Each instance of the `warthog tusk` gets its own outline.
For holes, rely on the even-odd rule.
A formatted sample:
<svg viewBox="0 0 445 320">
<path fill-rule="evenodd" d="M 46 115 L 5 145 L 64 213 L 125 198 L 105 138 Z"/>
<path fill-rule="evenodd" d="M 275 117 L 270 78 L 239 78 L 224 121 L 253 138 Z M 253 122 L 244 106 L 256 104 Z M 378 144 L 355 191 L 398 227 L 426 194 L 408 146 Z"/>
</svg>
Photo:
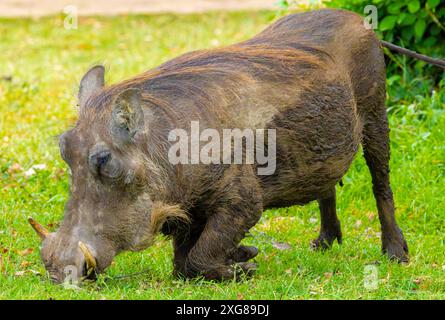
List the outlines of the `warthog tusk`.
<svg viewBox="0 0 445 320">
<path fill-rule="evenodd" d="M 87 273 L 86 277 L 88 277 L 95 271 L 97 266 L 96 261 L 94 257 L 86 245 L 81 241 L 78 242 L 79 247 L 83 254 L 85 259 L 87 271 Z"/>
<path fill-rule="evenodd" d="M 31 217 L 28 217 L 28 221 L 38 235 L 41 239 L 43 241 L 48 236 L 49 232 L 49 231 L 36 221 Z"/>
</svg>

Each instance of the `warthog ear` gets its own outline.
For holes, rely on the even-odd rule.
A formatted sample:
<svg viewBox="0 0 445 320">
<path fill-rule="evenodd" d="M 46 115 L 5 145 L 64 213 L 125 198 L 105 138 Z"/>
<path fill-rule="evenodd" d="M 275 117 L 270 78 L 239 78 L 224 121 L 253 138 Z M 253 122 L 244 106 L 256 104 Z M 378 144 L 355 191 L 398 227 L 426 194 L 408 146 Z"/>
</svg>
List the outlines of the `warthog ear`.
<svg viewBox="0 0 445 320">
<path fill-rule="evenodd" d="M 136 134 L 144 130 L 144 114 L 141 107 L 141 93 L 139 89 L 130 88 L 120 93 L 115 100 L 113 104 L 111 127 L 112 133 L 115 138 L 129 142 L 136 136 Z"/>
<path fill-rule="evenodd" d="M 87 70 L 86 74 L 81 78 L 78 96 L 79 106 L 83 107 L 88 99 L 95 93 L 101 89 L 104 85 L 104 74 L 105 70 L 102 65 L 98 65 L 93 67 L 88 71 Z"/>
</svg>

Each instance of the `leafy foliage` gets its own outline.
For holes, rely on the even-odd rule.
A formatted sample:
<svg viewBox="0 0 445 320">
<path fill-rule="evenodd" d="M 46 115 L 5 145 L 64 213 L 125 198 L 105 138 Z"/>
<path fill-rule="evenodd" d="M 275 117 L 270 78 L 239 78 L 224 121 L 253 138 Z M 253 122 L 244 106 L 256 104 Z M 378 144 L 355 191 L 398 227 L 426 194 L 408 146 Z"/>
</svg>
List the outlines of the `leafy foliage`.
<svg viewBox="0 0 445 320">
<path fill-rule="evenodd" d="M 375 5 L 378 11 L 379 22 L 377 31 L 381 33 L 384 39 L 393 42 L 413 48 L 429 48 L 437 46 L 443 46 L 445 37 L 445 27 L 443 23 L 445 20 L 445 2 L 438 0 L 374 0 L 370 1 L 366 0 L 333 0 L 325 3 L 329 6 L 332 6 L 350 10 L 364 15 L 364 7 L 370 4 Z"/>
<path fill-rule="evenodd" d="M 364 16 L 370 13 L 364 13 L 364 8 L 369 5 L 373 5 L 377 8 L 378 18 L 378 28 L 376 31 L 380 38 L 409 49 L 434 57 L 445 57 L 445 1 L 436 0 L 331 0 L 323 3 L 328 6 L 354 11 Z M 388 78 L 395 73 L 402 73 L 402 81 L 406 79 L 406 73 L 408 72 L 420 75 L 427 78 L 432 87 L 438 85 L 445 77 L 445 72 L 441 69 L 418 60 L 408 58 L 402 55 L 394 54 L 387 50 L 387 55 L 392 62 L 388 64 Z M 410 83 L 402 82 L 401 84 L 408 87 Z"/>
<path fill-rule="evenodd" d="M 280 0 L 276 3 L 280 13 L 318 9 L 324 7 L 330 7 L 354 11 L 365 17 L 369 15 L 370 11 L 364 11 L 367 6 L 372 5 L 377 8 L 378 20 L 376 32 L 380 38 L 409 49 L 431 56 L 440 58 L 445 56 L 445 1 L 437 0 L 322 0 L 312 0 L 303 3 L 296 0 Z M 445 77 L 445 72 L 441 69 L 418 60 L 409 58 L 399 54 L 394 54 L 386 50 L 388 60 L 392 60 L 393 63 L 388 63 L 388 78 L 394 73 L 401 73 L 411 72 L 421 75 L 426 75 L 432 85 L 437 86 Z"/>
</svg>

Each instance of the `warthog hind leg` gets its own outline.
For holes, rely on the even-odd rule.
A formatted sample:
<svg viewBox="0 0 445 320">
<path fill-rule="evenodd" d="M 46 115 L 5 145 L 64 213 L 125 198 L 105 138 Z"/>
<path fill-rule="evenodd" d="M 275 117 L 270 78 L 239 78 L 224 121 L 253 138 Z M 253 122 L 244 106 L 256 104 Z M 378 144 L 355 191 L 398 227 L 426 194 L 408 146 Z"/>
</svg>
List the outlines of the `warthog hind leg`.
<svg viewBox="0 0 445 320">
<path fill-rule="evenodd" d="M 389 141 L 389 130 L 386 112 L 383 101 L 381 105 L 375 111 L 366 115 L 366 122 L 364 128 L 363 146 L 364 150 L 364 155 L 372 177 L 373 191 L 376 200 L 381 229 L 382 251 L 390 257 L 388 258 L 401 262 L 408 262 L 408 247 L 401 230 L 398 226 L 395 218 L 394 201 L 392 191 L 390 186 L 389 171 L 390 148 Z"/>
<path fill-rule="evenodd" d="M 321 249 L 326 249 L 330 247 L 336 239 L 340 245 L 342 241 L 342 234 L 339 220 L 338 220 L 336 212 L 336 192 L 334 186 L 328 196 L 318 200 L 320 212 L 321 220 L 321 225 L 319 237 L 311 242 L 311 247 L 318 250 Z"/>
</svg>

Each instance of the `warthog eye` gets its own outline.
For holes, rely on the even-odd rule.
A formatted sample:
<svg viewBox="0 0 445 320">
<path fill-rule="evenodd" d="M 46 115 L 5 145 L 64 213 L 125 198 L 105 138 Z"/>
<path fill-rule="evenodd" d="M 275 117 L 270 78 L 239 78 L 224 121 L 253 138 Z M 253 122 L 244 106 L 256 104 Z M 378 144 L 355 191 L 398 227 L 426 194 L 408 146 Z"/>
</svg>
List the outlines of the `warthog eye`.
<svg viewBox="0 0 445 320">
<path fill-rule="evenodd" d="M 98 150 L 91 154 L 89 158 L 89 165 L 94 174 L 98 175 L 100 177 L 104 177 L 113 179 L 117 179 L 122 176 L 122 166 L 119 160 L 113 157 L 109 150 Z"/>
</svg>

